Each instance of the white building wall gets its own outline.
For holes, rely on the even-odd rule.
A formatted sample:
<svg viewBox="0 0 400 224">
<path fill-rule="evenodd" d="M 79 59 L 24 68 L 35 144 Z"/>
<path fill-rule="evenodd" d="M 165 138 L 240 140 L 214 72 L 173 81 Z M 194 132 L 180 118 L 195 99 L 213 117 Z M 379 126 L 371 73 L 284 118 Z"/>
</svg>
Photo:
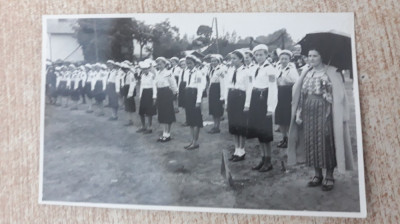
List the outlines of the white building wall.
<svg viewBox="0 0 400 224">
<path fill-rule="evenodd" d="M 48 51 L 47 59 L 50 59 L 51 61 L 62 60 L 73 62 L 81 61 L 84 59 L 82 50 L 79 45 L 76 39 L 70 34 L 48 34 Z"/>
</svg>

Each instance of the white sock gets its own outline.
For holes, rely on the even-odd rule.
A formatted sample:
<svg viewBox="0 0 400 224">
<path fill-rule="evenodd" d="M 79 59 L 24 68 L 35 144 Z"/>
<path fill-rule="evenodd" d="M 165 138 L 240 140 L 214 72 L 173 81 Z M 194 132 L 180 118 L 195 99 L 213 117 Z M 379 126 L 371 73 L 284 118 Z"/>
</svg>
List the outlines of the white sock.
<svg viewBox="0 0 400 224">
<path fill-rule="evenodd" d="M 242 156 L 246 153 L 245 152 L 244 148 L 238 148 L 238 152 L 237 154 L 238 156 Z"/>
<path fill-rule="evenodd" d="M 163 136 L 166 137 L 170 137 L 170 133 L 165 133 L 167 132 L 163 133 Z"/>
<path fill-rule="evenodd" d="M 239 148 L 235 148 L 234 154 L 232 155 L 238 155 L 238 152 Z"/>
</svg>

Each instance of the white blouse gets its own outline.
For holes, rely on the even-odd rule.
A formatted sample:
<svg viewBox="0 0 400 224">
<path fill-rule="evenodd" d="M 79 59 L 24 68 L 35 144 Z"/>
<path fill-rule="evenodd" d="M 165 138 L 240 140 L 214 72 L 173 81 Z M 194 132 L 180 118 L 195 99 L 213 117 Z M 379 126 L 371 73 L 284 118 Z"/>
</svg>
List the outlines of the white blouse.
<svg viewBox="0 0 400 224">
<path fill-rule="evenodd" d="M 156 87 L 159 88 L 169 87 L 175 95 L 178 91 L 178 89 L 176 83 L 176 82 L 171 72 L 165 69 L 161 70 L 163 71 L 158 71 L 156 77 L 155 76 Z"/>
<path fill-rule="evenodd" d="M 128 98 L 133 96 L 134 90 L 136 87 L 137 81 L 134 74 L 130 69 L 126 74 L 126 76 L 124 82 L 125 85 L 129 85 L 128 95 L 127 96 Z"/>
<path fill-rule="evenodd" d="M 295 66 L 290 63 L 284 68 L 283 69 L 282 65 L 278 66 L 278 68 L 277 68 L 279 72 L 277 78 L 277 80 L 278 86 L 287 85 L 292 85 L 298 80 L 299 76 L 298 72 Z"/>
<path fill-rule="evenodd" d="M 277 96 L 278 92 L 277 87 L 277 80 L 276 82 L 278 72 L 267 60 L 261 65 L 257 66 L 257 68 L 253 74 L 252 73 L 253 81 L 253 88 L 263 89 L 268 88 L 268 97 L 267 101 L 268 111 L 273 112 L 274 112 L 277 104 Z"/>
<path fill-rule="evenodd" d="M 143 71 L 141 74 L 140 83 L 140 90 L 139 97 L 143 96 L 142 95 L 143 89 L 148 89 L 152 88 L 153 90 L 153 94 L 152 98 L 155 99 L 156 99 L 157 93 L 157 89 L 155 81 L 155 74 L 154 74 L 150 72 L 149 71 L 146 75 Z"/>
<path fill-rule="evenodd" d="M 229 89 L 235 89 L 245 91 L 246 93 L 245 107 L 249 107 L 250 105 L 252 86 L 252 78 L 250 73 L 249 75 L 249 70 L 244 66 L 242 66 L 238 68 L 232 67 L 228 69 L 227 74 L 225 80 L 225 86 L 224 97 L 223 99 L 227 100 L 228 96 Z M 233 81 L 233 77 L 236 70 L 236 80 L 235 84 Z"/>
<path fill-rule="evenodd" d="M 196 103 L 201 103 L 202 97 L 203 92 L 206 87 L 206 82 L 207 84 L 206 78 L 202 73 L 202 72 L 195 68 L 191 69 L 193 70 L 188 70 L 188 80 L 186 88 L 196 88 L 197 90 Z"/>
</svg>

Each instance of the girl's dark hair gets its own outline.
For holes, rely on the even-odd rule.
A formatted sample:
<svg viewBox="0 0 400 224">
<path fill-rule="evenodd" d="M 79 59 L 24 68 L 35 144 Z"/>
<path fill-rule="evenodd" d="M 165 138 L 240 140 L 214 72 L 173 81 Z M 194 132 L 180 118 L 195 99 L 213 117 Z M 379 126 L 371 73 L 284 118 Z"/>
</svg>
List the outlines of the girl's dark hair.
<svg viewBox="0 0 400 224">
<path fill-rule="evenodd" d="M 244 55 L 238 51 L 233 51 L 232 54 L 236 55 L 241 61 L 243 64 L 244 62 Z"/>
</svg>

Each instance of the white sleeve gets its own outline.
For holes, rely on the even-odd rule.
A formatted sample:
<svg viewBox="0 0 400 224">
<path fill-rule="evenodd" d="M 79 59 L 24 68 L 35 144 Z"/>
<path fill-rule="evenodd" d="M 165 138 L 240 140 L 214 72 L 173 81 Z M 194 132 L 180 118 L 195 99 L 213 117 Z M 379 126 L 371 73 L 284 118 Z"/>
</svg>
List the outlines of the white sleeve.
<svg viewBox="0 0 400 224">
<path fill-rule="evenodd" d="M 120 91 L 121 85 L 120 87 L 121 82 L 120 81 L 123 76 L 123 72 L 124 71 L 120 70 L 118 72 L 114 74 L 115 78 L 114 76 L 115 84 L 115 89 L 116 93 L 119 93 Z"/>
<path fill-rule="evenodd" d="M 220 100 L 224 100 L 225 82 L 226 72 L 226 70 L 225 69 L 220 68 L 221 70 L 219 75 L 220 79 L 219 77 L 220 81 Z"/>
<path fill-rule="evenodd" d="M 200 72 L 197 72 L 196 81 L 195 79 L 197 86 L 197 90 L 196 103 L 201 103 L 202 99 L 203 92 L 206 87 L 206 82 L 207 84 L 206 78 L 207 77 Z"/>
<path fill-rule="evenodd" d="M 296 68 L 292 68 L 294 69 L 290 69 L 290 71 L 288 75 L 288 77 L 290 81 L 291 84 L 293 84 L 298 80 L 299 76 L 299 74 Z"/>
<path fill-rule="evenodd" d="M 276 109 L 278 99 L 278 95 L 277 78 L 278 72 L 276 69 L 272 68 L 271 69 L 268 74 L 269 86 L 267 103 L 268 111 L 271 112 L 275 112 L 275 107 Z"/>
<path fill-rule="evenodd" d="M 246 70 L 246 77 L 245 81 L 246 91 L 245 105 L 244 106 L 248 108 L 250 107 L 251 98 L 253 86 L 253 77 L 250 71 L 251 70 Z"/>
<path fill-rule="evenodd" d="M 155 77 L 153 74 L 153 99 L 156 99 L 157 97 L 157 89 Z"/>
<path fill-rule="evenodd" d="M 128 98 L 133 96 L 134 90 L 136 87 L 136 83 L 137 83 L 135 78 L 133 74 L 131 73 L 127 74 L 130 75 L 126 78 L 128 78 L 129 86 L 128 94 Z"/>
</svg>

